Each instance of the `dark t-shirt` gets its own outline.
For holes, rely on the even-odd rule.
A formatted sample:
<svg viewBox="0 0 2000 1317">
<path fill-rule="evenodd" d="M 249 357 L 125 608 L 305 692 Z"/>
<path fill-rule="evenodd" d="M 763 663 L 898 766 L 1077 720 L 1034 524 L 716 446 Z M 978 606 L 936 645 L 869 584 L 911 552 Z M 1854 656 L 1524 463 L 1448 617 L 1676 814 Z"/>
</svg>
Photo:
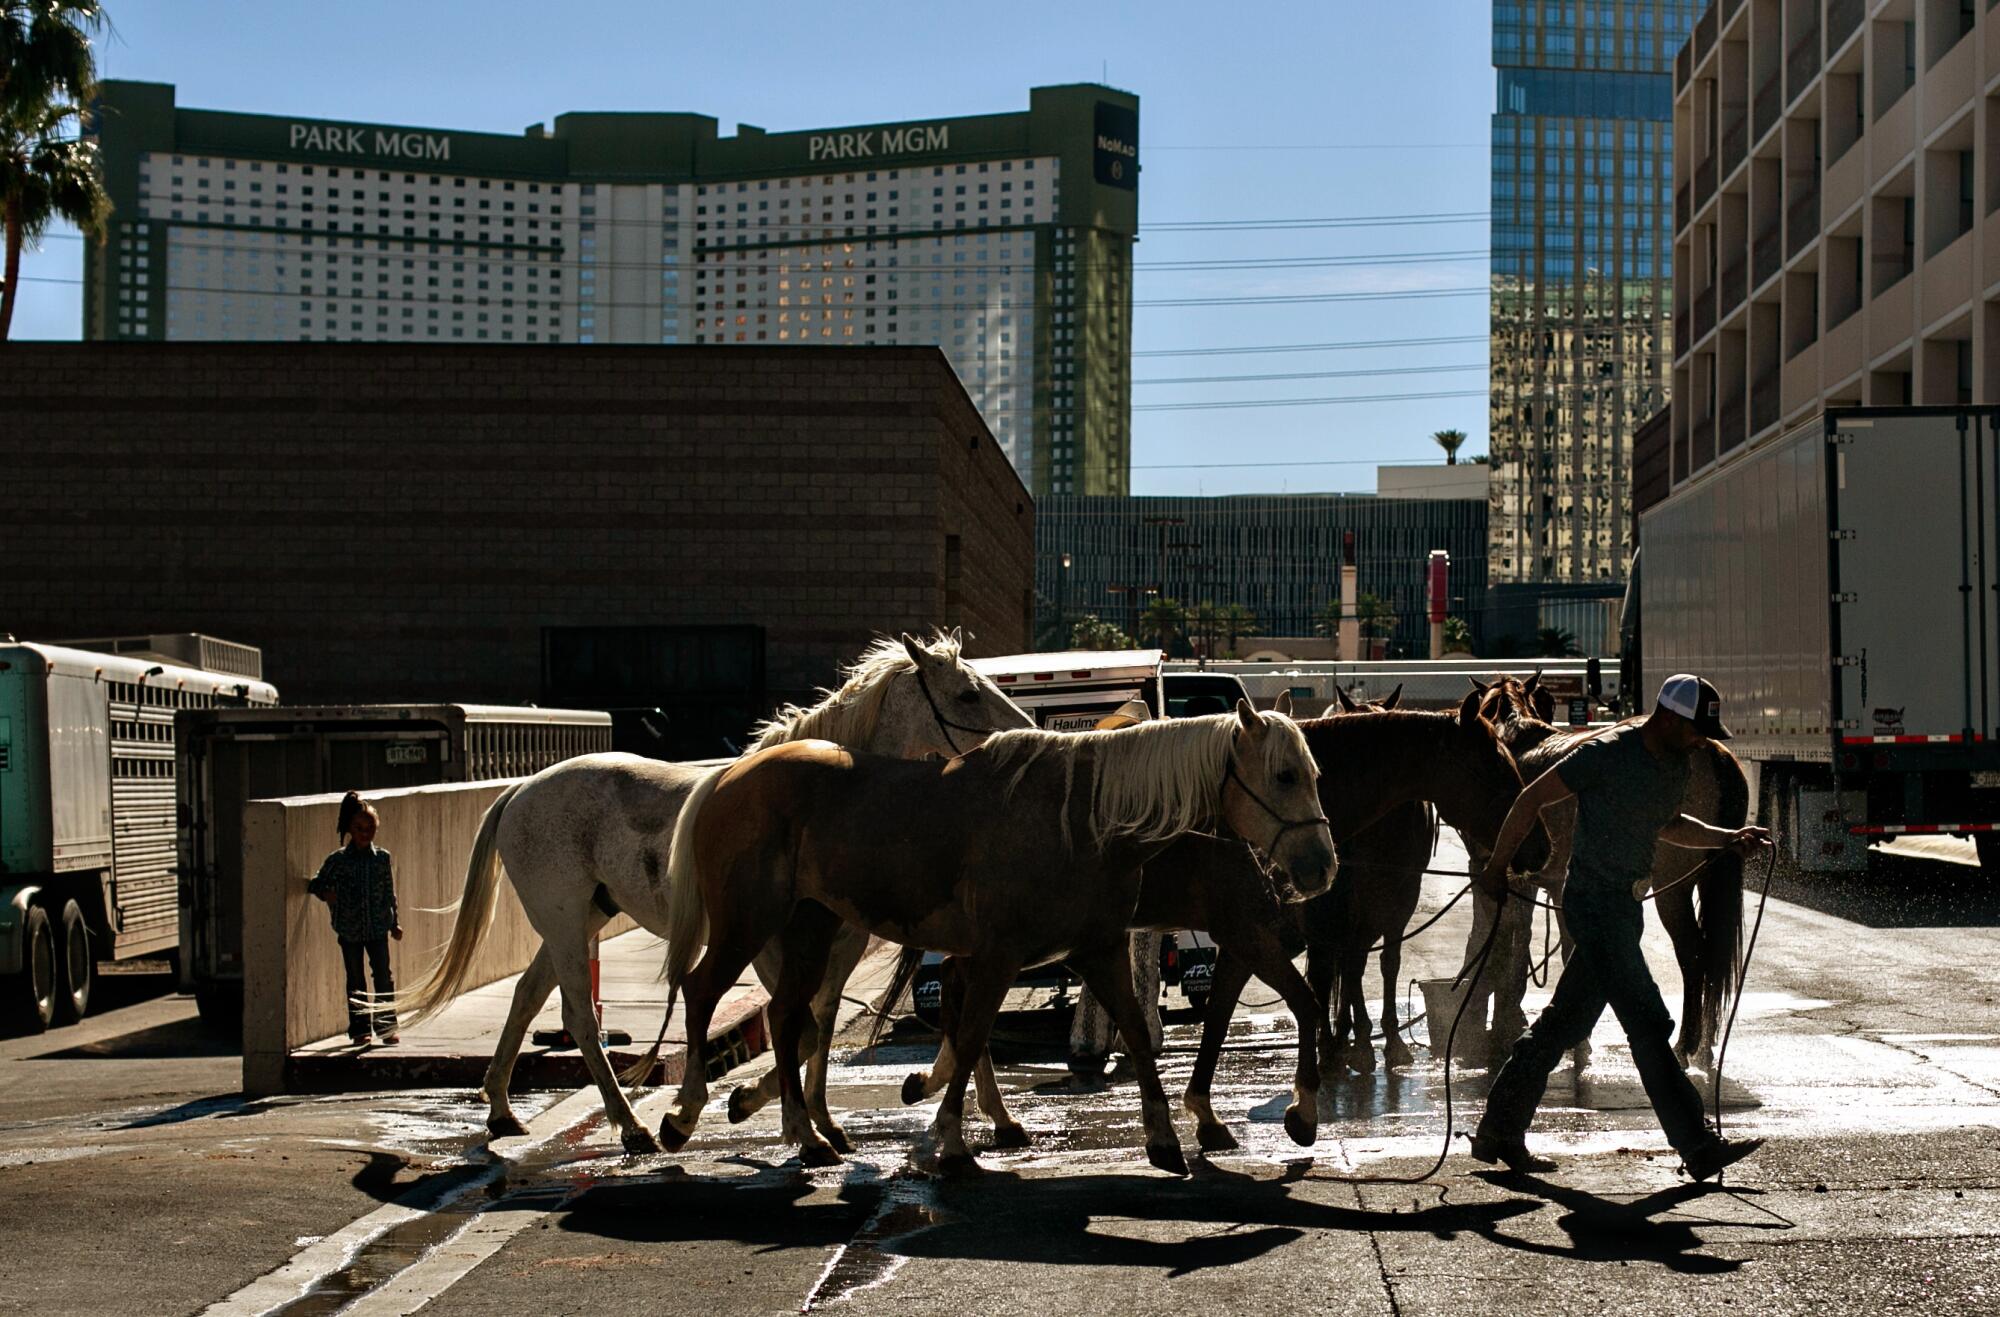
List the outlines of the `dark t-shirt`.
<svg viewBox="0 0 2000 1317">
<path fill-rule="evenodd" d="M 1552 770 L 1578 798 L 1578 820 L 1572 855 L 1569 882 L 1583 881 L 1595 888 L 1630 888 L 1633 883 L 1649 875 L 1659 831 L 1680 815 L 1689 775 L 1688 756 L 1674 751 L 1658 758 L 1645 748 L 1639 724 L 1622 726 L 1582 744 L 1554 765 Z"/>
</svg>

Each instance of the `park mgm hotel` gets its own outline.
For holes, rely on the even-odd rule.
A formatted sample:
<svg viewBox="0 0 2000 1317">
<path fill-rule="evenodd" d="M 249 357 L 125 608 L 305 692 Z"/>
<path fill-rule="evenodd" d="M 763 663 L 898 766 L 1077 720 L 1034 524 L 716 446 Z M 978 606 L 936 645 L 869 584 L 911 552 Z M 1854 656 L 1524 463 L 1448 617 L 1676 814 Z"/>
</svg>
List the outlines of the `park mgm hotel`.
<svg viewBox="0 0 2000 1317">
<path fill-rule="evenodd" d="M 1131 248 L 1137 233 L 1138 100 L 1093 84 L 1032 88 L 1026 112 L 773 134 L 746 124 L 722 138 L 715 118 L 691 113 L 568 113 L 512 136 L 179 108 L 171 84 L 105 81 L 93 120 L 115 215 L 86 260 L 84 334 L 91 339 L 563 343 L 938 345 L 1033 493 L 1127 493 L 1130 457 Z"/>
</svg>

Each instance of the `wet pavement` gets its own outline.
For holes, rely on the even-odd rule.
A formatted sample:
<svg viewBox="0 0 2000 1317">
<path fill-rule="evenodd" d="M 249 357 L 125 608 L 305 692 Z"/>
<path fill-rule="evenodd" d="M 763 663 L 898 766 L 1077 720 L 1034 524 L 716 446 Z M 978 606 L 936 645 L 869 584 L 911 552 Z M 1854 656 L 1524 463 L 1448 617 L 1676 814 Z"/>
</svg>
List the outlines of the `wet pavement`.
<svg viewBox="0 0 2000 1317">
<path fill-rule="evenodd" d="M 1195 1173 L 1179 1180 L 1148 1168 L 1140 1151 L 1136 1087 L 1123 1077 L 1088 1087 L 1068 1075 L 1059 1012 L 1016 1010 L 1002 1020 L 1001 1083 L 1034 1146 L 996 1153 L 984 1122 L 968 1115 L 983 1172 L 940 1176 L 924 1133 L 934 1106 L 902 1107 L 901 1079 L 932 1055 L 922 1031 L 906 1026 L 873 1053 L 850 1028 L 832 1078 L 832 1099 L 858 1149 L 844 1166 L 807 1172 L 777 1139 L 776 1108 L 731 1127 L 721 1107 L 738 1076 L 720 1083 L 696 1140 L 682 1156 L 626 1157 L 595 1117 L 595 1094 L 530 1094 L 518 1103 L 532 1136 L 489 1147 L 478 1131 L 483 1107 L 462 1090 L 243 1102 L 227 1055 L 201 1055 L 172 998 L 137 1005 L 75 1033 L 0 1045 L 0 1256 L 27 1260 L 0 1290 L 0 1310 L 384 1312 L 772 1311 L 1119 1311 L 1224 1303 L 1259 1312 L 1428 1313 L 1503 1306 L 1534 1312 L 1881 1309 L 2000 1310 L 2000 1006 L 1991 971 L 2000 931 L 1966 913 L 1968 872 L 1887 875 L 1771 902 L 1727 1061 L 1722 1113 L 1730 1131 L 1771 1140 L 1719 1190 L 1689 1185 L 1658 1132 L 1609 1018 L 1588 1071 L 1559 1072 L 1533 1139 L 1562 1166 L 1544 1177 L 1490 1175 L 1456 1146 L 1438 1179 L 1415 1186 L 1348 1179 L 1421 1174 L 1444 1137 L 1444 1071 L 1421 1045 L 1411 1069 L 1328 1078 L 1317 1146 L 1301 1150 L 1283 1132 L 1296 1031 L 1253 983 L 1216 1081 L 1214 1107 L 1243 1145 L 1231 1154 L 1195 1158 L 1191 1122 L 1180 1122 Z M 1405 951 L 1407 980 L 1455 969 L 1467 927 L 1461 908 Z M 1185 1083 L 1198 1026 L 1170 1013 L 1163 1071 L 1172 1095 Z M 1476 1117 L 1486 1074 L 1466 1069 L 1451 1084 L 1457 1118 Z M 1647 947 L 1674 1002 L 1670 955 L 1655 929 Z M 1441 877 L 1428 889 L 1420 919 L 1456 890 Z M 655 1126 L 669 1095 L 652 1092 L 638 1109 Z"/>
</svg>

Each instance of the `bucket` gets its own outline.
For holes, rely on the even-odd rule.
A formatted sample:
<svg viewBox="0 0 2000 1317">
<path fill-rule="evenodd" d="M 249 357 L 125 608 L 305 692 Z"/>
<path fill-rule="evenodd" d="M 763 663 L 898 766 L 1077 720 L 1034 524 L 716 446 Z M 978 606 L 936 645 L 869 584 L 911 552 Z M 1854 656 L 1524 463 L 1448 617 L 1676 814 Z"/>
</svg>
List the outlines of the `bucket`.
<svg viewBox="0 0 2000 1317">
<path fill-rule="evenodd" d="M 1431 1052 L 1441 1057 L 1445 1043 L 1473 984 L 1470 975 L 1454 989 L 1454 978 L 1425 979 L 1417 981 L 1424 997 Z M 1485 1011 L 1467 1010 L 1464 1020 L 1459 1021 L 1454 1047 L 1460 1059 L 1486 1056 L 1488 1042 Z"/>
</svg>

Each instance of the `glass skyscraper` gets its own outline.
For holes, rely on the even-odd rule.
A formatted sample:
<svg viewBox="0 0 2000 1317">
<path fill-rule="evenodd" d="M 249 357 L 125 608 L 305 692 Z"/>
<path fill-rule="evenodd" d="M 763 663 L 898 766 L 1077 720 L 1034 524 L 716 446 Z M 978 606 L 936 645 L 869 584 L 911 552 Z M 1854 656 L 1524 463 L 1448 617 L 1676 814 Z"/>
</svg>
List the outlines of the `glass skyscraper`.
<svg viewBox="0 0 2000 1317">
<path fill-rule="evenodd" d="M 1493 470 L 1489 514 L 1489 580 L 1493 582 L 1594 582 L 1622 580 L 1630 550 L 1630 453 L 1633 430 L 1667 403 L 1671 361 L 1672 60 L 1691 32 L 1697 0 L 1496 0 L 1492 33 L 1497 95 L 1492 123 L 1490 417 Z"/>
</svg>

